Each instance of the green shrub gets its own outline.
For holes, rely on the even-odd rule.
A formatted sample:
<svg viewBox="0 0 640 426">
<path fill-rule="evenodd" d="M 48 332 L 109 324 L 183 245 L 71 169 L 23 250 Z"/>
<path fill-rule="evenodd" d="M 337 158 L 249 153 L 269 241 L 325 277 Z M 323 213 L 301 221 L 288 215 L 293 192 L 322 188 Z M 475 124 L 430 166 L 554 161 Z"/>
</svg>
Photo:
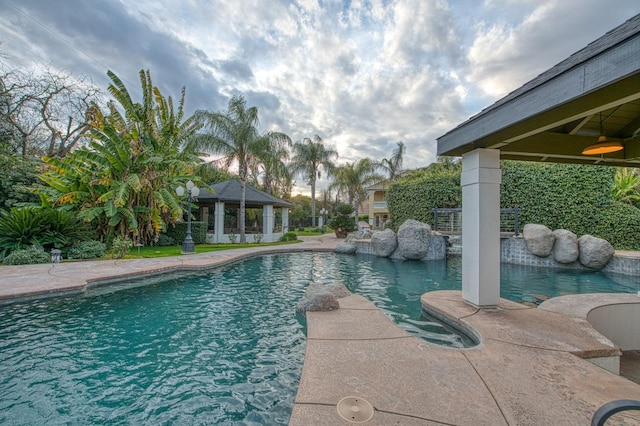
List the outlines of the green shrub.
<svg viewBox="0 0 640 426">
<path fill-rule="evenodd" d="M 297 235 L 295 232 L 289 231 L 281 236 L 279 240 L 280 241 L 296 241 L 297 239 Z"/>
<path fill-rule="evenodd" d="M 191 233 L 192 239 L 195 244 L 203 244 L 206 239 L 207 223 L 200 221 L 191 221 Z M 168 226 L 166 233 L 169 237 L 173 238 L 177 244 L 182 244 L 186 236 L 187 222 L 178 222 L 173 226 Z"/>
<path fill-rule="evenodd" d="M 164 233 L 160 233 L 158 237 L 158 241 L 156 243 L 157 246 L 169 246 L 176 245 L 176 243 L 175 239 Z"/>
<path fill-rule="evenodd" d="M 33 245 L 49 248 L 59 248 L 86 239 L 89 233 L 84 223 L 75 217 L 71 213 L 53 209 L 45 208 L 25 207 L 27 208 L 12 208 L 7 211 L 0 211 L 0 250 L 7 251 L 27 248 Z"/>
<path fill-rule="evenodd" d="M 336 209 L 336 210 L 339 216 L 340 215 L 347 216 L 352 214 L 355 210 L 353 207 L 347 204 L 340 204 Z"/>
<path fill-rule="evenodd" d="M 90 259 L 99 258 L 104 256 L 106 252 L 106 245 L 102 242 L 94 240 L 85 241 L 75 244 L 68 250 L 67 257 L 70 259 Z"/>
<path fill-rule="evenodd" d="M 19 249 L 14 251 L 3 259 L 3 263 L 7 265 L 41 264 L 50 263 L 51 259 L 50 254 L 44 251 L 30 248 L 28 249 Z"/>
<path fill-rule="evenodd" d="M 328 226 L 335 231 L 337 237 L 342 238 L 346 237 L 347 233 L 357 230 L 355 223 L 355 217 L 350 216 L 354 211 L 355 209 L 349 205 L 343 204 L 338 206 L 336 210 L 338 214 L 335 216 L 328 222 Z"/>
<path fill-rule="evenodd" d="M 131 249 L 133 245 L 132 241 L 127 238 L 123 238 L 118 235 L 112 242 L 111 250 L 111 254 L 113 259 L 119 259 L 124 258 Z"/>
<path fill-rule="evenodd" d="M 254 243 L 260 244 L 263 238 L 263 234 L 261 233 L 257 233 L 253 234 Z"/>
</svg>

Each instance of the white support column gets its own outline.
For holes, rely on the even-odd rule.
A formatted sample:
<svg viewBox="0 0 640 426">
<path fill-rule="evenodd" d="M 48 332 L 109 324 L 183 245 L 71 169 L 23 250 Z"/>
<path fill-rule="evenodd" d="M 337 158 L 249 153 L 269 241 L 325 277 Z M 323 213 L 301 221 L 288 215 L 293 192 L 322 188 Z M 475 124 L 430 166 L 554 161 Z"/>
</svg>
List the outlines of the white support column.
<svg viewBox="0 0 640 426">
<path fill-rule="evenodd" d="M 225 214 L 224 202 L 216 202 L 215 204 L 214 219 L 215 223 L 214 228 L 214 241 L 218 243 L 227 242 L 223 241 L 224 231 L 224 218 Z"/>
<path fill-rule="evenodd" d="M 289 231 L 289 212 L 288 208 L 284 207 L 282 209 L 282 228 L 283 234 Z"/>
<path fill-rule="evenodd" d="M 500 295 L 500 189 L 501 175 L 499 150 L 489 149 L 477 149 L 462 156 L 462 174 L 461 178 L 462 194 L 462 293 L 464 300 L 478 307 L 490 307 L 499 305 Z"/>
<path fill-rule="evenodd" d="M 266 241 L 271 241 L 271 235 L 273 234 L 274 224 L 273 205 L 263 205 L 263 228 L 262 232 Z"/>
</svg>

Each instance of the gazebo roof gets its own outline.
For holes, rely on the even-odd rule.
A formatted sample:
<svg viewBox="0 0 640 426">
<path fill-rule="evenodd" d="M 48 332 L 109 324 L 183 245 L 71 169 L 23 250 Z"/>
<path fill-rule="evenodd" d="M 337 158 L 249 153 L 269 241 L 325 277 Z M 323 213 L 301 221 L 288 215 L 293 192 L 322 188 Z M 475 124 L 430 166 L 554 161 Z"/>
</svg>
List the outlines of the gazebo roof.
<svg viewBox="0 0 640 426">
<path fill-rule="evenodd" d="M 640 13 L 624 23 L 458 126 L 438 139 L 437 154 L 458 156 L 478 148 L 500 149 L 502 159 L 599 164 L 640 167 L 640 145 L 637 141 L 640 131 Z M 623 151 L 595 157 L 582 154 L 582 150 L 587 146 L 595 143 L 600 133 L 601 122 L 604 133 L 610 141 L 620 142 L 624 147 Z"/>
<path fill-rule="evenodd" d="M 197 198 L 199 203 L 213 203 L 218 201 L 228 203 L 240 203 L 241 199 L 241 184 L 239 180 L 235 179 L 231 179 L 226 181 L 214 184 L 210 186 L 212 191 L 202 188 Z M 245 202 L 247 206 L 257 206 L 272 205 L 278 207 L 292 207 L 291 203 L 254 188 L 246 184 L 245 193 Z"/>
</svg>

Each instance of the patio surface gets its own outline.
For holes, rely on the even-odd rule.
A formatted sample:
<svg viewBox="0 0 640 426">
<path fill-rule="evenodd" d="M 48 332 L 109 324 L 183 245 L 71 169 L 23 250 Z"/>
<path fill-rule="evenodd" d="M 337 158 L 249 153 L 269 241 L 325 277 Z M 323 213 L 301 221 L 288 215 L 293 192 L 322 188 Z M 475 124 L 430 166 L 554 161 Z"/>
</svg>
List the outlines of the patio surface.
<svg viewBox="0 0 640 426">
<path fill-rule="evenodd" d="M 352 396 L 368 401 L 375 410 L 370 425 L 495 425 L 588 424 L 595 410 L 603 404 L 616 399 L 640 399 L 640 385 L 598 367 L 582 358 L 620 354 L 619 350 L 586 323 L 562 314 L 524 306 L 506 300 L 494 311 L 477 310 L 463 302 L 459 292 L 441 291 L 424 294 L 423 302 L 443 314 L 473 327 L 482 339 L 479 346 L 467 349 L 452 349 L 428 343 L 401 330 L 370 302 L 357 294 L 340 300 L 340 309 L 332 312 L 315 312 L 307 314 L 307 347 L 301 379 L 290 421 L 291 425 L 351 424 L 339 416 L 336 406 L 342 398 Z M 319 237 L 303 237 L 304 242 L 293 245 L 232 250 L 158 259 L 70 262 L 52 265 L 0 266 L 0 303 L 65 294 L 81 293 L 92 284 L 175 270 L 194 270 L 210 268 L 232 261 L 265 253 L 308 251 L 333 251 L 338 241 L 332 234 Z M 616 416 L 616 424 L 640 424 L 638 411 Z"/>
</svg>

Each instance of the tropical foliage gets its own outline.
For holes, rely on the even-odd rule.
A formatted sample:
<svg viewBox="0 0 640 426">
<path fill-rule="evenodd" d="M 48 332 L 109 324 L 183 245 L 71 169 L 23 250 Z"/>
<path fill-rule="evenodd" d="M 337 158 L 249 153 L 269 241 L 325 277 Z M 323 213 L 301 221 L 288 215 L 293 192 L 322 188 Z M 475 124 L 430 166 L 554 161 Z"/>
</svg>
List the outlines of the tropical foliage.
<svg viewBox="0 0 640 426">
<path fill-rule="evenodd" d="M 176 110 L 171 97 L 165 98 L 153 84 L 149 71 L 141 71 L 140 75 L 142 102 L 135 102 L 121 80 L 113 72 L 107 72 L 112 81 L 108 89 L 114 99 L 108 105 L 108 112 L 104 113 L 95 102 L 90 111 L 89 145 L 73 151 L 64 158 L 45 157 L 48 168 L 40 179 L 47 185 L 39 191 L 44 204 L 56 207 L 64 206 L 77 212 L 79 217 L 92 223 L 100 236 L 108 236 L 111 232 L 147 245 L 154 241 L 162 230 L 182 216 L 182 209 L 173 188 L 189 179 L 199 181 L 192 173 L 194 164 L 200 161 L 197 156 L 183 147 L 200 127 L 193 117 L 184 118 L 185 92 L 183 88 Z"/>
<path fill-rule="evenodd" d="M 384 177 L 376 172 L 377 164 L 368 158 L 364 158 L 352 163 L 347 163 L 336 168 L 334 172 L 334 180 L 330 187 L 337 190 L 339 194 L 345 194 L 348 200 L 348 204 L 353 206 L 355 211 L 355 216 L 358 217 L 358 206 L 359 202 L 367 197 L 366 187 L 371 185 L 384 179 Z"/>
<path fill-rule="evenodd" d="M 300 142 L 296 142 L 293 147 L 293 156 L 289 167 L 291 171 L 292 175 L 299 175 L 304 177 L 311 188 L 311 205 L 312 227 L 316 227 L 316 182 L 321 176 L 321 169 L 323 169 L 327 175 L 331 175 L 335 167 L 332 159 L 338 159 L 338 152 L 332 149 L 325 147 L 321 138 L 316 134 L 313 139 L 305 138 Z"/>
<path fill-rule="evenodd" d="M 616 201 L 633 205 L 640 208 L 640 174 L 638 173 L 638 169 L 628 168 L 619 168 L 616 173 L 614 182 L 612 188 L 612 198 Z"/>
<path fill-rule="evenodd" d="M 67 212 L 46 208 L 31 208 L 12 208 L 7 211 L 0 211 L 0 251 L 5 253 L 34 246 L 49 248 L 59 248 L 69 245 L 87 238 L 89 233 L 85 224 L 72 214 Z"/>
</svg>

